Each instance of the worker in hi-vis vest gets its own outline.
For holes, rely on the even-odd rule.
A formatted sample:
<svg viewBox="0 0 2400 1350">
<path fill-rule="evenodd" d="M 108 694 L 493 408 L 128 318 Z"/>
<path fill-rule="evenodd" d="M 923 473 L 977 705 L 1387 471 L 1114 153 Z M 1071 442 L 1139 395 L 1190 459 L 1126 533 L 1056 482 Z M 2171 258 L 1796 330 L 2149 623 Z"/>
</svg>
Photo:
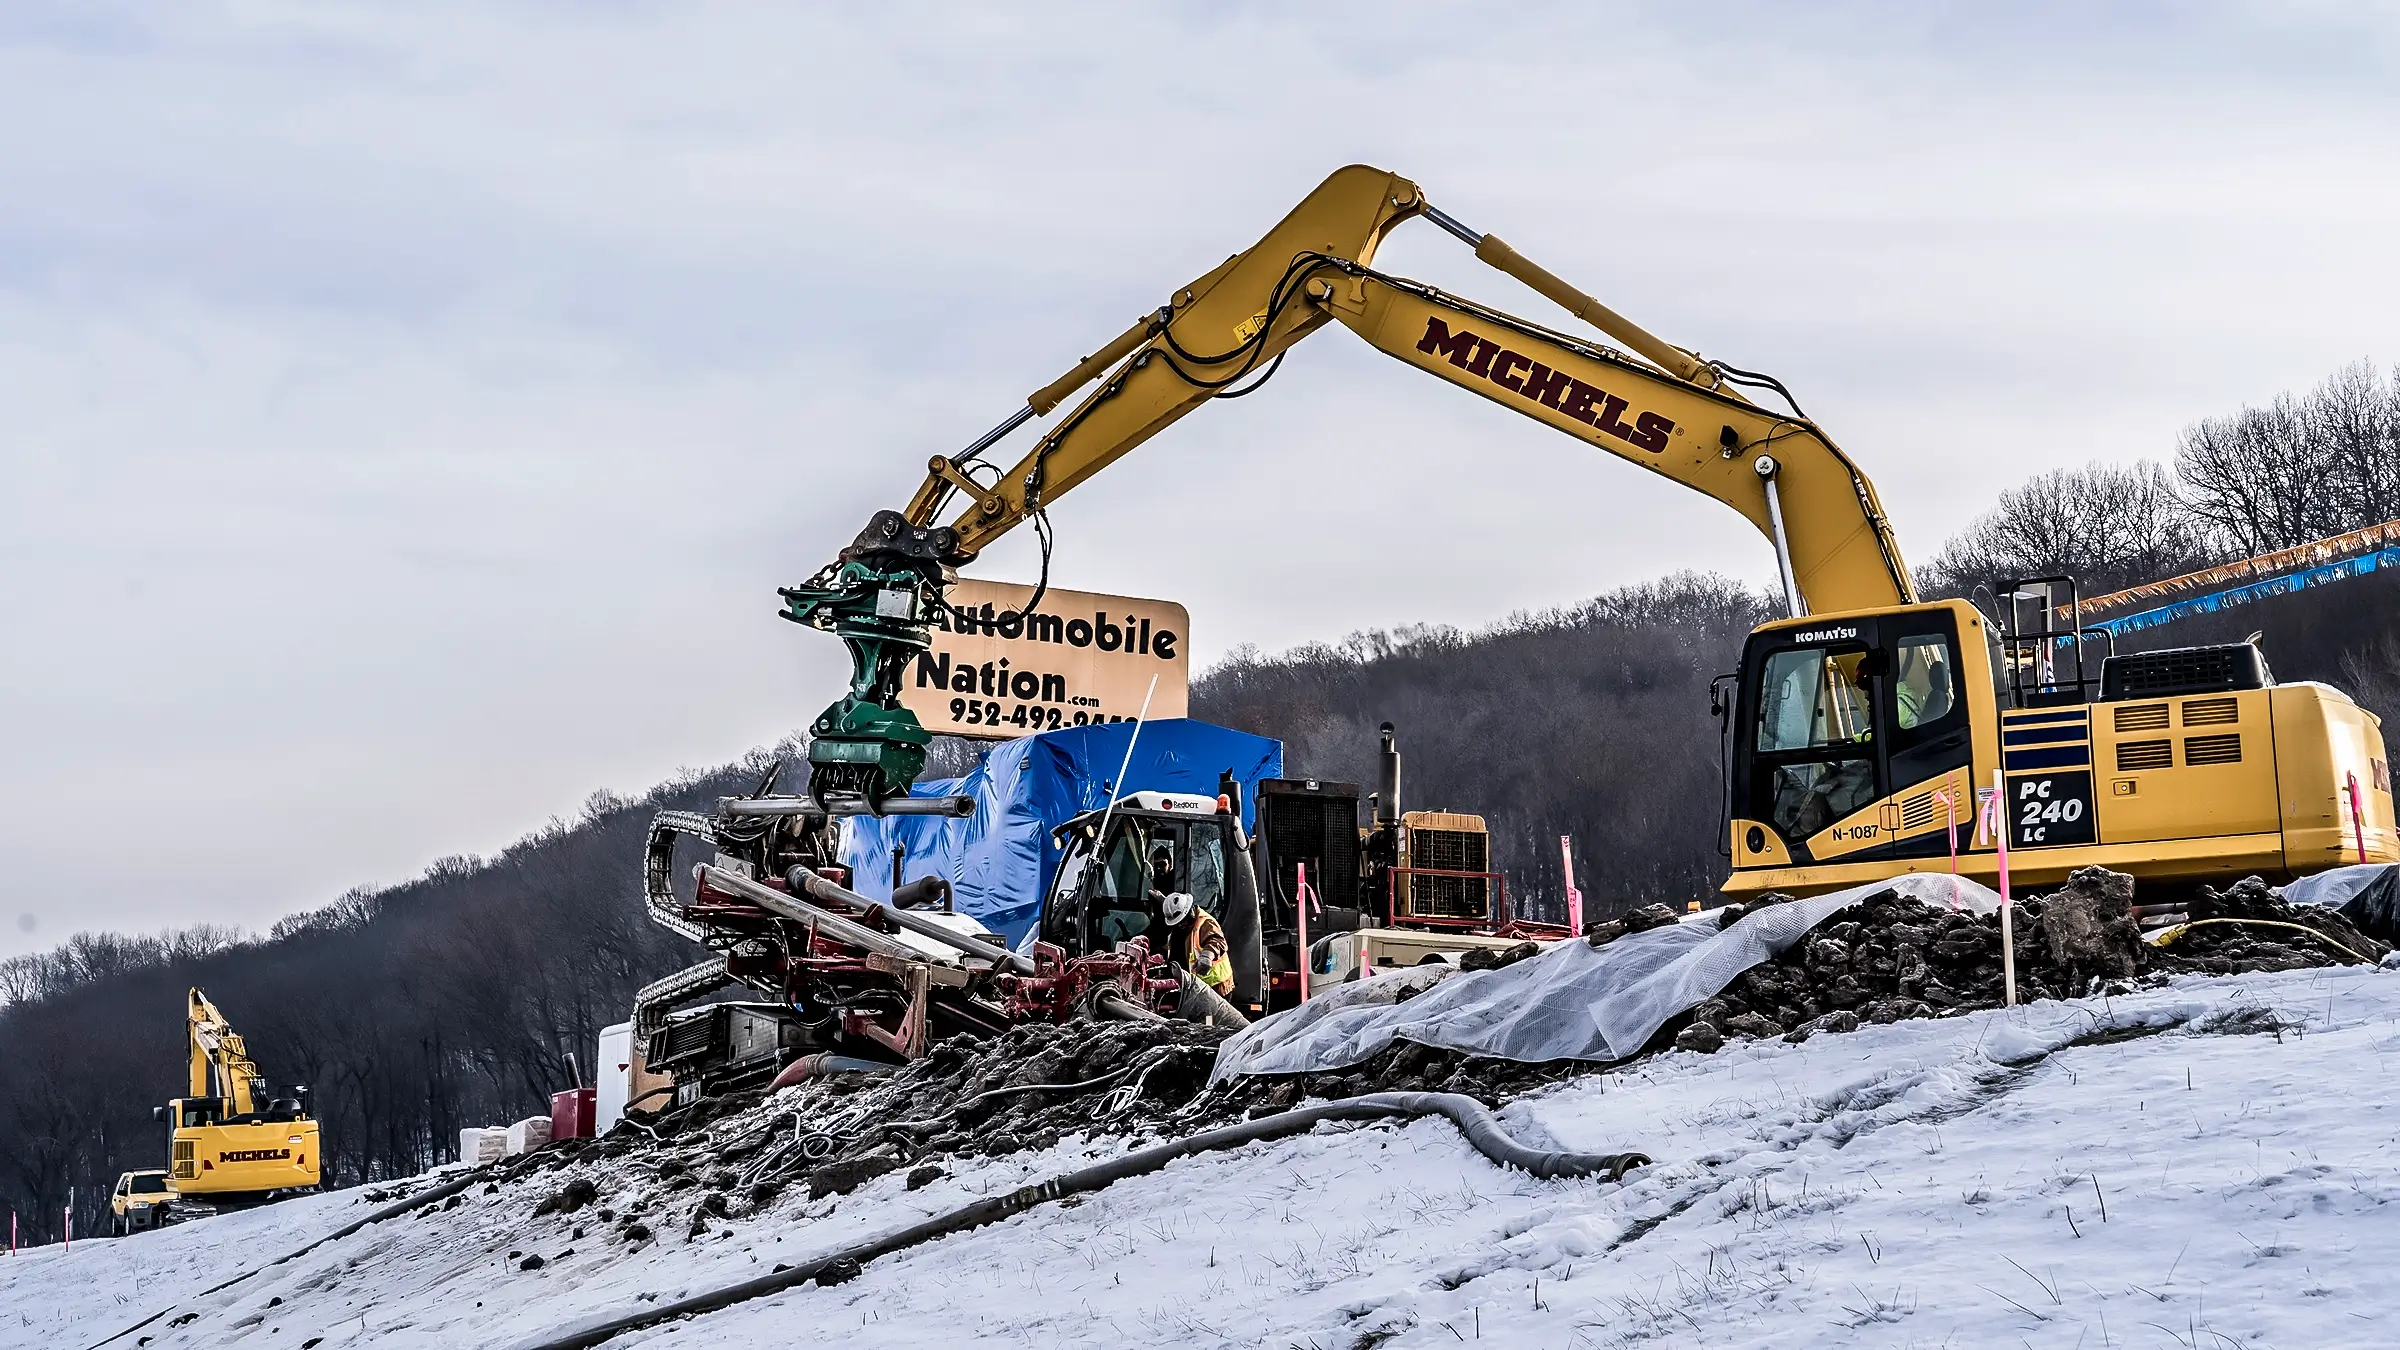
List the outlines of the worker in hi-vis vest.
<svg viewBox="0 0 2400 1350">
<path fill-rule="evenodd" d="M 1171 890 L 1174 879 L 1173 847 L 1163 842 L 1155 845 L 1151 853 L 1152 895 L 1170 935 L 1168 954 L 1221 995 L 1230 995 L 1234 985 L 1229 943 L 1217 918 L 1198 906 L 1190 892 Z"/>
</svg>

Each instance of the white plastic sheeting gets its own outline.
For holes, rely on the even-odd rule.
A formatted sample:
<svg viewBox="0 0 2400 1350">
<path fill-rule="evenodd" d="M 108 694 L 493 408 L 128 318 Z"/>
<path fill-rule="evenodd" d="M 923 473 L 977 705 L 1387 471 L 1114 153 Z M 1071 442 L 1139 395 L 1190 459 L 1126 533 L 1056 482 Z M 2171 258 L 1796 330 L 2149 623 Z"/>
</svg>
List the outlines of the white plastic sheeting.
<svg viewBox="0 0 2400 1350">
<path fill-rule="evenodd" d="M 2400 864 L 2372 863 L 2341 867 L 2293 881 L 2282 889 L 2285 900 L 2295 905 L 2321 907 L 2335 911 L 2366 934 L 2387 943 L 2400 943 Z"/>
<path fill-rule="evenodd" d="M 2398 865 L 2386 863 L 2369 863 L 2338 867 L 2295 880 L 2282 887 L 2282 893 L 2287 902 L 2296 905 L 2340 910 L 2362 891 L 2381 880 Z"/>
<path fill-rule="evenodd" d="M 1298 1008 L 1255 1023 L 1222 1044 L 1211 1077 L 1212 1084 L 1245 1075 L 1319 1072 L 1361 1063 L 1399 1039 L 1468 1054 L 1533 1062 L 1560 1060 L 1613 1061 L 1633 1055 L 1672 1017 L 1715 995 L 1747 969 L 1780 954 L 1832 915 L 1878 892 L 1893 890 L 1936 907 L 1992 914 L 2000 900 L 1987 886 L 1946 873 L 1922 873 L 1768 907 L 1719 932 L 1714 914 L 1623 937 L 1598 949 L 1576 939 L 1499 970 L 1453 973 L 1447 968 L 1417 967 L 1330 989 Z"/>
</svg>

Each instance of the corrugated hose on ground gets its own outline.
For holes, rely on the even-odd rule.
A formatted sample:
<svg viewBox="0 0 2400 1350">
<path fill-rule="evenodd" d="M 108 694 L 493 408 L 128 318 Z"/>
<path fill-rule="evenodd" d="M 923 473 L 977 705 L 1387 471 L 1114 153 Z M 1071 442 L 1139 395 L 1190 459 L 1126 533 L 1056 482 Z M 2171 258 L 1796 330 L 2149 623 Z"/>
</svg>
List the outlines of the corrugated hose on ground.
<svg viewBox="0 0 2400 1350">
<path fill-rule="evenodd" d="M 1498 1165 L 1516 1167 L 1544 1180 L 1598 1175 L 1613 1181 L 1650 1160 L 1640 1153 L 1588 1154 L 1531 1149 L 1508 1136 L 1481 1102 L 1459 1093 L 1394 1092 L 1360 1096 L 1229 1125 L 1140 1150 L 995 1197 L 991 1197 L 805 1263 L 666 1304 L 647 1306 L 542 1340 L 521 1343 L 518 1350 L 583 1350 L 622 1334 L 777 1293 L 814 1281 L 833 1283 L 855 1276 L 866 1262 L 946 1236 L 998 1222 L 1048 1202 L 1103 1189 L 1119 1181 L 1154 1172 L 1183 1157 L 1304 1133 L 1323 1122 L 1442 1115 L 1454 1123 L 1472 1146 Z"/>
</svg>

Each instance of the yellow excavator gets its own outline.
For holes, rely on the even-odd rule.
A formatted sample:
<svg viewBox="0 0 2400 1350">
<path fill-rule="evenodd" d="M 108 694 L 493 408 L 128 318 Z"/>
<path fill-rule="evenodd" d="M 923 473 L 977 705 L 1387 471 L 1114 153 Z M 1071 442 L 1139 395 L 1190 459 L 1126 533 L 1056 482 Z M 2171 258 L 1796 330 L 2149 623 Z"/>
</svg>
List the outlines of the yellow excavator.
<svg viewBox="0 0 2400 1350">
<path fill-rule="evenodd" d="M 258 1204 L 318 1186 L 320 1179 L 319 1123 L 306 1111 L 307 1088 L 295 1087 L 287 1097 L 274 1097 L 261 1071 L 248 1055 L 243 1039 L 197 986 L 188 993 L 189 1094 L 154 1110 L 156 1118 L 169 1124 L 171 1148 L 169 1174 L 178 1212 L 199 1213 Z"/>
<path fill-rule="evenodd" d="M 1432 205 L 1412 181 L 1354 165 L 1335 172 L 1257 244 L 1183 287 L 956 456 L 936 456 L 906 509 L 876 513 L 854 543 L 804 585 L 783 590 L 786 618 L 840 635 L 853 655 L 851 690 L 812 724 L 811 795 L 831 814 L 880 811 L 917 777 L 929 736 L 896 696 L 959 567 L 1029 517 L 1048 545 L 1048 506 L 1208 400 L 1254 390 L 1295 342 L 1337 323 L 1398 360 L 1726 503 L 1771 541 L 1788 616 L 1757 628 L 1715 699 L 1726 746 L 1727 893 L 1818 892 L 1917 870 L 1951 869 L 1990 881 L 2004 841 L 2014 881 L 2046 885 L 2093 863 L 2169 884 L 2297 875 L 2349 862 L 2399 859 L 2388 756 L 2377 718 L 2326 684 L 2277 684 L 2252 645 L 2117 655 L 2104 631 L 2084 626 L 2071 578 L 1996 578 L 1989 612 L 1965 600 L 1920 601 L 1871 482 L 1775 380 L 1664 342 L 1520 254 Z M 1422 217 L 1608 339 L 1547 328 L 1372 267 L 1386 232 Z M 1098 382 L 1005 470 L 983 458 L 1001 439 Z M 1994 830 L 1975 826 L 1991 796 Z"/>
</svg>

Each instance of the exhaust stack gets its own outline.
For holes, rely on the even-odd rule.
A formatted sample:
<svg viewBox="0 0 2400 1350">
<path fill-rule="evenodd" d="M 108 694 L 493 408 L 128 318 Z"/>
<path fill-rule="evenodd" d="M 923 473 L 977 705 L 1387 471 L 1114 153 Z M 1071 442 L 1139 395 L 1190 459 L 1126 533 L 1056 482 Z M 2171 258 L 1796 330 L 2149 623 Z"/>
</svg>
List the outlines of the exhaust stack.
<svg viewBox="0 0 2400 1350">
<path fill-rule="evenodd" d="M 1391 722 L 1383 722 L 1381 728 L 1379 787 L 1376 800 L 1376 823 L 1380 825 L 1396 825 L 1400 819 L 1401 757 L 1395 746 L 1395 728 Z"/>
</svg>

